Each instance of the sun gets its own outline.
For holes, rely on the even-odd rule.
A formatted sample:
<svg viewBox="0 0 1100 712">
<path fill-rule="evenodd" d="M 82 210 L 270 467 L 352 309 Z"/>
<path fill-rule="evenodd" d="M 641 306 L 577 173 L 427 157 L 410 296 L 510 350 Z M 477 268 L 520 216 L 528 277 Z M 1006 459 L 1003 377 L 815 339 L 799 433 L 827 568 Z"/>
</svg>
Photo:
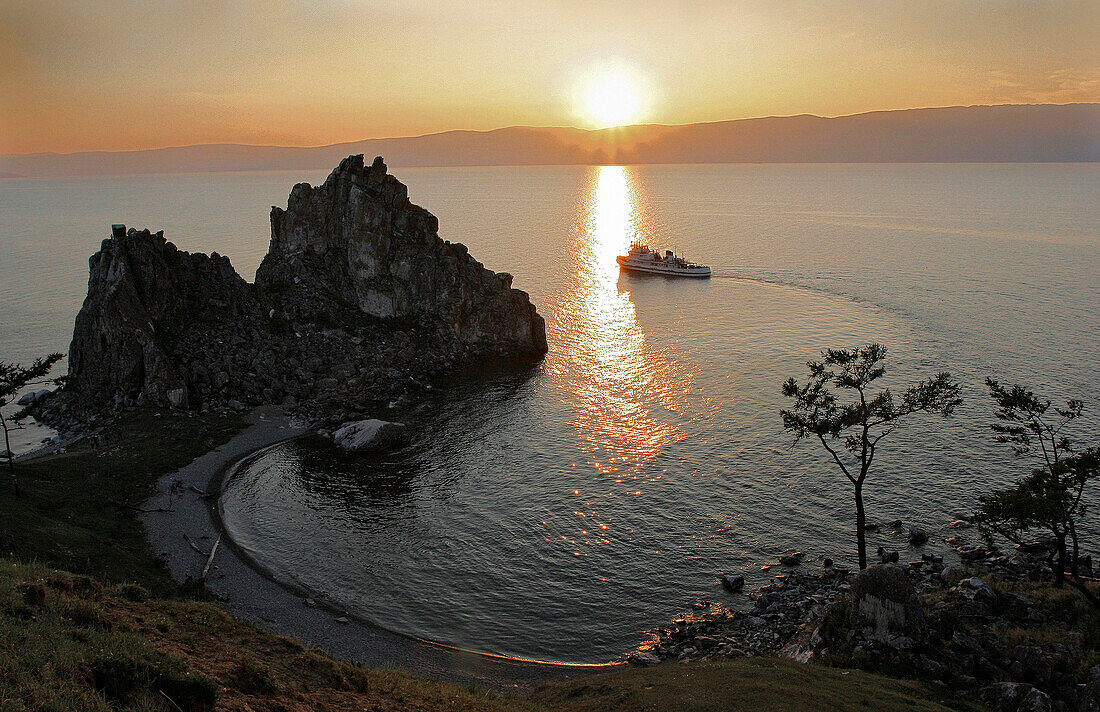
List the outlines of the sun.
<svg viewBox="0 0 1100 712">
<path fill-rule="evenodd" d="M 581 80 L 578 113 L 584 120 L 595 128 L 605 128 L 636 123 L 642 115 L 644 106 L 644 92 L 641 81 L 636 74 L 625 67 L 615 66 L 597 69 L 591 72 Z"/>
</svg>

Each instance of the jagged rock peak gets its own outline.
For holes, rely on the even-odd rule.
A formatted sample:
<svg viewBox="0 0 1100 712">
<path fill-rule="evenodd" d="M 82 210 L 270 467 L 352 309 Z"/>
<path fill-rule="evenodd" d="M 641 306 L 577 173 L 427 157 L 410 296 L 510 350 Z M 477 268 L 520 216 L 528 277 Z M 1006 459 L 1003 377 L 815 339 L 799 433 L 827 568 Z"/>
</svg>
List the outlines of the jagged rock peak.
<svg viewBox="0 0 1100 712">
<path fill-rule="evenodd" d="M 362 154 L 345 158 L 320 187 L 296 184 L 289 197 L 286 209 L 271 208 L 272 239 L 270 249 L 257 273 L 257 286 L 295 318 L 317 319 L 334 311 L 376 318 L 411 318 L 430 323 L 445 332 L 458 351 L 494 353 L 545 353 L 545 326 L 526 293 L 511 288 L 511 275 L 492 272 L 474 259 L 464 245 L 443 241 L 438 234 L 438 221 L 432 214 L 409 201 L 407 187 L 388 173 L 380 156 L 367 169 Z"/>
<path fill-rule="evenodd" d="M 194 321 L 229 321 L 257 309 L 248 284 L 236 274 L 227 256 L 183 252 L 165 239 L 162 232 L 118 229 L 89 260 L 88 294 L 76 319 L 69 354 L 69 370 L 75 389 L 87 395 L 109 399 L 120 394 L 142 401 L 187 406 L 186 378 L 172 352 L 184 333 L 194 327 Z"/>
</svg>

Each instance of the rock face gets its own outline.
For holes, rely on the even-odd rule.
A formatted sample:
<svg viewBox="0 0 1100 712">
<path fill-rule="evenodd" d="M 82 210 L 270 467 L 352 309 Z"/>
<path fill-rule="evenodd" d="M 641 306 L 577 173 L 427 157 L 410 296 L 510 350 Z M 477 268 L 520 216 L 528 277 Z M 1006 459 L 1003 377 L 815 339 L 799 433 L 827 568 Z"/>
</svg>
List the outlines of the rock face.
<svg viewBox="0 0 1100 712">
<path fill-rule="evenodd" d="M 508 351 L 539 353 L 546 352 L 545 325 L 525 293 L 511 288 L 512 276 L 491 272 L 474 259 L 464 246 L 439 239 L 437 218 L 409 201 L 407 188 L 389 173 L 380 156 L 366 169 L 362 155 L 348 157 L 317 189 L 305 183 L 294 186 L 286 210 L 274 207 L 271 213 L 272 236 L 270 249 L 257 273 L 257 286 L 270 296 L 275 308 L 297 319 L 319 321 L 336 306 L 341 312 L 356 312 L 375 318 L 411 318 L 443 330 L 446 338 L 466 352 L 485 353 Z"/>
<path fill-rule="evenodd" d="M 439 239 L 436 217 L 409 202 L 405 186 L 388 174 L 380 157 L 367 169 L 361 155 L 346 158 L 321 186 L 295 185 L 286 209 L 272 208 L 272 243 L 252 286 L 239 276 L 225 256 L 183 253 L 160 234 L 114 226 L 112 236 L 91 259 L 88 294 L 76 320 L 69 356 L 69 383 L 59 397 L 45 398 L 38 414 L 92 412 L 109 406 L 150 405 L 192 408 L 233 401 L 245 405 L 276 403 L 294 406 L 316 422 L 339 422 L 360 417 L 364 405 L 401 397 L 464 358 L 479 356 L 540 356 L 546 351 L 545 326 L 525 292 L 511 288 L 511 275 L 492 273 L 471 257 L 464 246 Z"/>
<path fill-rule="evenodd" d="M 105 400 L 127 396 L 137 401 L 167 405 L 174 401 L 181 407 L 188 406 L 187 376 L 178 353 L 188 330 L 233 321 L 257 309 L 248 284 L 235 273 L 228 259 L 215 253 L 209 256 L 180 251 L 160 233 L 132 230 L 123 235 L 104 240 L 99 251 L 91 257 L 88 294 L 76 320 L 69 355 L 69 372 L 74 390 L 85 396 Z"/>
</svg>

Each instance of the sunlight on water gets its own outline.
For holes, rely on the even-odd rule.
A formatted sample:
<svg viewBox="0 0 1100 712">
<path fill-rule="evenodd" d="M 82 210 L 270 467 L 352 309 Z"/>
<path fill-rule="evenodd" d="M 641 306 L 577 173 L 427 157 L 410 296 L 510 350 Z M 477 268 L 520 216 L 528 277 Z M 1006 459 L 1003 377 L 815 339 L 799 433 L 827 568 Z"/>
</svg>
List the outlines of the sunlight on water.
<svg viewBox="0 0 1100 712">
<path fill-rule="evenodd" d="M 616 260 L 641 233 L 638 189 L 626 167 L 605 166 L 598 168 L 592 178 L 585 204 L 584 230 L 575 236 L 573 247 L 575 282 L 561 305 L 552 339 L 561 346 L 561 358 L 548 365 L 548 371 L 564 385 L 565 397 L 576 413 L 571 421 L 581 439 L 588 445 L 596 470 L 607 475 L 627 469 L 637 474 L 662 448 L 683 438 L 682 430 L 653 416 L 650 410 L 654 401 L 668 410 L 676 413 L 678 392 L 692 383 L 675 363 L 653 352 L 647 345 L 630 293 L 619 288 L 619 268 Z"/>
</svg>

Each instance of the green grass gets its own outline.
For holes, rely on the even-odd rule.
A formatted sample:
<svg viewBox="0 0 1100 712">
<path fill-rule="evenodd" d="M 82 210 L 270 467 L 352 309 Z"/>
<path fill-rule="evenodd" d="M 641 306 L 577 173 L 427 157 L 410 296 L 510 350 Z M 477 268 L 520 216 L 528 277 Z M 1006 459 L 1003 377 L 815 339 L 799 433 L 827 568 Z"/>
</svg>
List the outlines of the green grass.
<svg viewBox="0 0 1100 712">
<path fill-rule="evenodd" d="M 65 452 L 15 464 L 22 494 L 16 498 L 5 478 L 0 487 L 0 554 L 17 561 L 39 563 L 77 573 L 91 574 L 108 583 L 135 582 L 160 595 L 178 595 L 179 590 L 147 544 L 144 528 L 133 509 L 151 494 L 154 483 L 163 475 L 177 470 L 198 456 L 229 440 L 245 423 L 239 415 L 196 416 L 171 412 L 158 416 L 142 410 L 128 414 L 118 426 L 110 429 L 107 443 L 94 450 L 82 442 Z"/>
<path fill-rule="evenodd" d="M 148 598 L 136 601 L 134 585 L 103 586 L 94 579 L 31 565 L 0 561 L 0 707 L 1 712 L 57 711 L 120 712 L 173 711 L 202 712 L 213 709 L 289 711 L 296 710 L 366 709 L 388 712 L 400 710 L 433 710 L 438 712 L 523 710 L 489 692 L 459 688 L 390 671 L 374 671 L 358 665 L 336 661 L 317 651 L 235 620 L 211 602 L 179 599 Z"/>
<path fill-rule="evenodd" d="M 193 670 L 178 657 L 154 649 L 145 638 L 111 613 L 108 604 L 115 594 L 91 579 L 7 562 L 0 566 L 0 650 L 10 651 L 0 657 L 0 708 L 5 712 L 28 710 L 82 710 L 95 711 L 162 709 L 171 702 L 185 710 L 213 710 L 218 687 L 210 678 Z"/>
<path fill-rule="evenodd" d="M 937 703 L 928 689 L 916 683 L 894 680 L 867 673 L 800 664 L 789 660 L 772 658 L 744 658 L 711 663 L 666 664 L 650 668 L 621 670 L 610 674 L 563 684 L 548 685 L 536 690 L 530 699 L 545 709 L 569 712 L 792 712 L 808 710 L 842 712 L 872 711 L 879 712 L 946 712 L 949 708 Z"/>
<path fill-rule="evenodd" d="M 996 590 L 1026 596 L 1046 617 L 1041 626 L 1033 623 L 1006 628 L 994 627 L 988 630 L 996 640 L 998 649 L 1010 651 L 1017 646 L 1041 646 L 1055 644 L 1071 644 L 1079 650 L 1079 654 L 1055 667 L 1081 680 L 1086 678 L 1089 670 L 1100 663 L 1100 613 L 1076 590 L 1067 584 L 1064 588 L 1055 588 L 1050 582 L 1032 583 L 1014 583 L 991 579 L 991 584 Z M 1100 585 L 1090 584 L 1094 592 L 1100 592 Z"/>
</svg>

